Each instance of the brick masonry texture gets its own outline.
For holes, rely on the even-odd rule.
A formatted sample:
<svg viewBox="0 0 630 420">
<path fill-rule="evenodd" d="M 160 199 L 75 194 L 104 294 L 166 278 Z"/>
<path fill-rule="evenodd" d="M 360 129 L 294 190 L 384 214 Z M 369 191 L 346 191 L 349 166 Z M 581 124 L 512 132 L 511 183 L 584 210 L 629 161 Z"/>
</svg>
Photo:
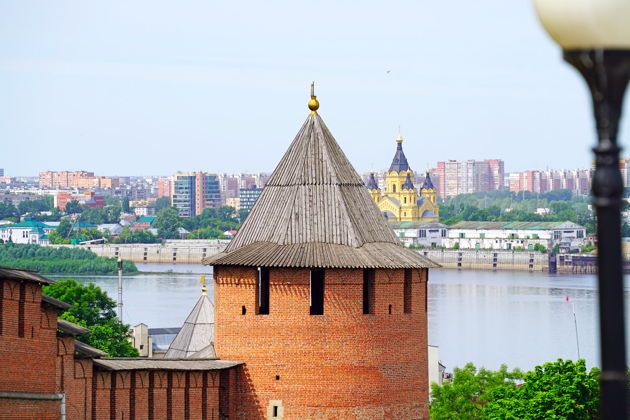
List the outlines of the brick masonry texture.
<svg viewBox="0 0 630 420">
<path fill-rule="evenodd" d="M 150 372 L 142 370 L 134 371 L 108 372 L 96 370 L 91 359 L 83 359 L 75 357 L 75 338 L 57 334 L 57 311 L 42 307 L 40 284 L 0 279 L 0 391 L 52 394 L 62 393 L 66 395 L 67 420 L 134 419 L 142 420 L 191 419 L 218 420 L 221 413 L 235 419 L 235 404 L 234 400 L 236 380 L 234 368 L 222 374 L 231 378 L 227 387 L 222 383 L 219 371 L 193 372 L 156 370 Z M 0 420 L 58 420 L 60 415 L 60 401 L 11 399 L 0 398 Z M 154 402 L 152 410 L 148 409 L 150 399 Z M 154 378 L 151 389 L 149 378 L 151 374 Z M 228 402 L 221 404 L 222 399 Z"/>
<path fill-rule="evenodd" d="M 310 274 L 308 269 L 270 269 L 270 299 L 268 315 L 256 315 L 258 270 L 254 268 L 215 266 L 215 346 L 218 358 L 243 361 L 245 365 L 238 370 L 237 417 L 244 419 L 265 418 L 270 400 L 282 400 L 285 419 L 319 418 L 324 419 L 373 419 L 377 418 L 428 419 L 427 325 L 426 290 L 427 269 L 412 270 L 412 313 L 404 313 L 404 270 L 375 270 L 374 307 L 373 314 L 363 314 L 363 270 L 347 269 L 325 269 L 324 315 L 309 315 L 310 299 Z"/>
</svg>

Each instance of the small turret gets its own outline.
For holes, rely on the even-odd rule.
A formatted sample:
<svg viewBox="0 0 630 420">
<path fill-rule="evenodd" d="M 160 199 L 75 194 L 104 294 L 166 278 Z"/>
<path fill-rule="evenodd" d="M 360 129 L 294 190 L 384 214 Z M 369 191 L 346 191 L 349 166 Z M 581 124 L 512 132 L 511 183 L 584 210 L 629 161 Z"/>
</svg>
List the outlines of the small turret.
<svg viewBox="0 0 630 420">
<path fill-rule="evenodd" d="M 436 204 L 437 192 L 431 179 L 429 170 L 426 171 L 425 179 L 422 186 L 420 190 L 420 195 L 423 197 L 427 197 L 432 203 Z"/>
<path fill-rule="evenodd" d="M 368 182 L 366 186 L 370 195 L 375 202 L 376 203 L 380 202 L 379 201 L 381 196 L 381 192 L 378 186 L 378 184 L 375 178 L 375 174 L 373 170 L 372 172 L 371 170 Z"/>
</svg>

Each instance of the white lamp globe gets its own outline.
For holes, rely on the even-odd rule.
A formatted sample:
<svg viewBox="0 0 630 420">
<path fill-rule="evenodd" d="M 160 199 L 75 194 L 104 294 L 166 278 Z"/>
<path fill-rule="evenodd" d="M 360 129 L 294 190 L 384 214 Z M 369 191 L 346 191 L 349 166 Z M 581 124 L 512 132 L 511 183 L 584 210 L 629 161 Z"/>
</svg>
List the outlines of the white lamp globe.
<svg viewBox="0 0 630 420">
<path fill-rule="evenodd" d="M 630 49 L 630 0 L 533 0 L 539 18 L 548 34 L 565 50 L 602 49 Z"/>
</svg>

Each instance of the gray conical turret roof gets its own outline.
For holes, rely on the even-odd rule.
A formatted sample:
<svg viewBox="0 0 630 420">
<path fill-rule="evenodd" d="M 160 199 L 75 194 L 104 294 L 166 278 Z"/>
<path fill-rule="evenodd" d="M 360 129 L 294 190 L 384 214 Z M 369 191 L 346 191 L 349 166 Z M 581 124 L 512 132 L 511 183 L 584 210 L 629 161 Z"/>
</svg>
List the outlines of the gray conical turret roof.
<svg viewBox="0 0 630 420">
<path fill-rule="evenodd" d="M 376 190 L 380 189 L 378 187 L 377 181 L 376 181 L 374 172 L 371 172 L 370 175 L 367 185 L 368 190 Z"/>
<path fill-rule="evenodd" d="M 167 351 L 164 358 L 187 358 L 192 356 L 192 358 L 212 358 L 216 357 L 214 349 L 214 307 L 208 296 L 204 292 L 185 321 L 182 327 Z"/>
<path fill-rule="evenodd" d="M 403 189 L 401 190 L 411 190 L 415 189 L 415 187 L 410 177 L 410 173 L 407 173 L 406 179 L 401 188 Z"/>
<path fill-rule="evenodd" d="M 396 140 L 397 144 L 397 148 L 389 170 L 390 172 L 395 171 L 399 173 L 403 171 L 409 171 L 410 169 L 407 159 L 403 151 L 402 145 L 403 139 L 400 135 Z"/>
<path fill-rule="evenodd" d="M 345 268 L 395 268 L 434 267 L 439 266 L 418 253 L 403 247 L 372 199 L 365 185 L 337 143 L 319 115 L 314 111 L 307 119 L 271 176 L 243 225 L 224 252 L 204 259 L 204 264 L 276 267 Z"/>
<path fill-rule="evenodd" d="M 435 190 L 435 188 L 432 182 L 429 171 L 427 171 L 426 174 L 425 179 L 421 188 L 421 190 L 426 190 L 430 189 Z"/>
</svg>

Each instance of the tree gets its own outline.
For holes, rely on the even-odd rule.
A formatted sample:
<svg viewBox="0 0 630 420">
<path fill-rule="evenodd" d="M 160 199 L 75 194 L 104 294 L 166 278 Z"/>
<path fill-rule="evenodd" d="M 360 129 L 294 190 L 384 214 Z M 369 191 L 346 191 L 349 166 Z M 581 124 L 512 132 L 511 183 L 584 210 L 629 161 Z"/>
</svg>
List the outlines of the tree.
<svg viewBox="0 0 630 420">
<path fill-rule="evenodd" d="M 452 382 L 440 386 L 436 384 L 432 384 L 432 400 L 430 407 L 431 420 L 448 420 L 452 419 L 467 420 L 483 418 L 483 410 L 490 398 L 490 393 L 497 388 L 515 388 L 518 380 L 522 379 L 523 375 L 518 368 L 509 373 L 506 366 L 502 365 L 499 371 L 493 371 L 482 368 L 478 370 L 472 363 L 467 363 L 464 368 L 455 368 Z"/>
<path fill-rule="evenodd" d="M 109 298 L 106 293 L 92 283 L 85 285 L 80 284 L 74 279 L 58 280 L 58 284 L 45 286 L 43 290 L 45 294 L 73 305 L 73 307 L 65 311 L 59 318 L 81 325 L 92 330 L 92 333 L 85 334 L 78 337 L 79 340 L 106 352 L 112 357 L 123 357 L 138 356 L 138 351 L 133 348 L 128 340 L 129 332 L 129 326 L 122 323 L 115 314 L 116 302 Z"/>
<path fill-rule="evenodd" d="M 485 406 L 483 411 L 485 418 L 494 419 L 560 419 L 585 420 L 598 418 L 599 394 L 599 387 L 598 383 L 599 371 L 596 367 L 587 372 L 585 362 L 582 358 L 575 363 L 569 360 L 558 359 L 558 361 L 546 363 L 525 374 L 525 382 L 519 387 L 506 387 L 492 390 L 489 394 L 490 402 Z"/>
<path fill-rule="evenodd" d="M 66 204 L 65 211 L 68 214 L 74 214 L 81 213 L 83 210 L 82 206 L 81 206 L 77 200 L 72 200 Z"/>
<path fill-rule="evenodd" d="M 56 230 L 57 234 L 62 238 L 68 238 L 73 225 L 71 223 L 68 219 L 62 219 L 59 225 Z"/>
<path fill-rule="evenodd" d="M 164 208 L 171 206 L 170 198 L 168 197 L 159 197 L 154 203 L 155 211 L 158 212 Z"/>
<path fill-rule="evenodd" d="M 178 228 L 181 226 L 181 221 L 180 221 L 178 212 L 175 208 L 171 207 L 167 207 L 159 211 L 156 217 L 155 225 L 158 230 L 158 236 L 163 239 L 174 239 L 179 238 Z"/>
<path fill-rule="evenodd" d="M 121 207 L 121 200 L 115 196 L 111 195 L 107 195 L 105 196 L 104 197 L 104 205 L 106 206 L 110 206 Z"/>
<path fill-rule="evenodd" d="M 129 213 L 130 213 L 131 209 L 130 211 L 129 199 L 128 197 L 124 197 L 122 200 L 122 212 Z"/>
<path fill-rule="evenodd" d="M 12 203 L 8 202 L 6 203 L 0 203 L 0 219 L 13 218 L 17 217 L 18 215 L 18 210 Z"/>
</svg>

